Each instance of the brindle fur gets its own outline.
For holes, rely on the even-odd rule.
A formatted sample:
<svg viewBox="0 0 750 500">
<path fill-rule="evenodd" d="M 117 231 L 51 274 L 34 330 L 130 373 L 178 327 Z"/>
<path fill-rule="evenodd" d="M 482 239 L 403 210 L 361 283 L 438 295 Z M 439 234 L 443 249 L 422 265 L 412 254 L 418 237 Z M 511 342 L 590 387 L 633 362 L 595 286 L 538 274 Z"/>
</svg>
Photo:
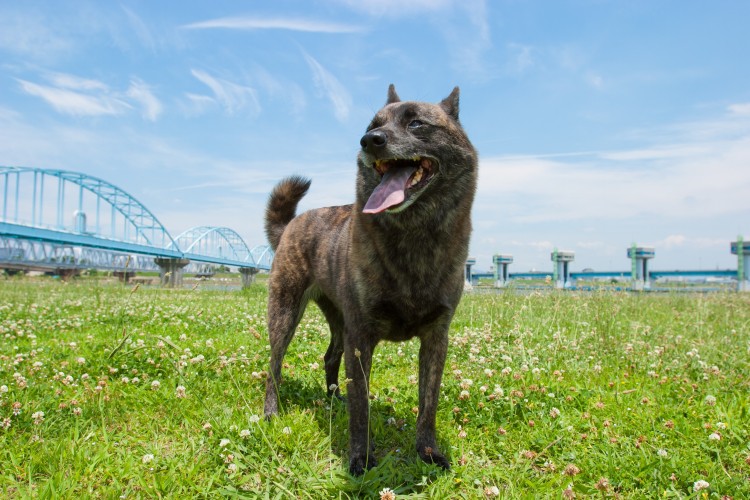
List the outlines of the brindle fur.
<svg viewBox="0 0 750 500">
<path fill-rule="evenodd" d="M 278 393 L 283 357 L 310 298 L 318 304 L 329 324 L 332 338 L 324 359 L 327 387 L 337 386 L 342 353 L 347 378 L 350 442 L 350 473 L 357 475 L 376 465 L 369 436 L 369 380 L 373 350 L 380 340 L 402 341 L 419 337 L 419 407 L 416 432 L 416 449 L 421 459 L 449 469 L 450 463 L 437 446 L 435 424 L 440 385 L 447 352 L 449 326 L 463 290 L 465 265 L 471 229 L 470 214 L 476 187 L 477 155 L 458 120 L 459 88 L 438 104 L 401 102 L 391 84 L 386 104 L 374 117 L 363 139 L 357 163 L 356 202 L 352 205 L 320 208 L 295 216 L 296 208 L 311 182 L 296 176 L 281 181 L 271 193 L 266 214 L 266 234 L 276 252 L 269 282 L 268 325 L 271 347 L 271 357 L 264 412 L 267 418 L 278 412 Z M 436 176 L 414 203 L 399 213 L 363 214 L 363 206 L 381 179 L 373 167 L 375 159 L 432 157 L 439 161 Z M 366 140 L 371 133 L 383 132 L 387 140 L 383 145 Z M 421 127 L 409 128 L 414 119 L 422 122 Z M 338 394 L 338 387 L 328 393 Z"/>
</svg>

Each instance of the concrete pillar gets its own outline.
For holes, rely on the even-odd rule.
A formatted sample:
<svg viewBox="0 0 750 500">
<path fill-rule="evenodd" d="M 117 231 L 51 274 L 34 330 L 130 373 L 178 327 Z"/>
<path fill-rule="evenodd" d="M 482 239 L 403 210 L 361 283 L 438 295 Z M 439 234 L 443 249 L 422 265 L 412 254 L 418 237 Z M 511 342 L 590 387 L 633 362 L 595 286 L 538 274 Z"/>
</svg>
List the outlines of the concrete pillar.
<svg viewBox="0 0 750 500">
<path fill-rule="evenodd" d="M 181 287 L 183 280 L 183 268 L 190 263 L 189 259 L 165 258 L 158 257 L 153 260 L 160 267 L 160 276 L 161 284 L 170 288 Z"/>
<path fill-rule="evenodd" d="M 732 254 L 737 255 L 738 259 L 737 271 L 738 287 L 738 291 L 745 292 L 750 292 L 750 241 L 744 241 L 743 237 L 738 237 L 737 241 L 731 243 L 730 247 Z"/>
<path fill-rule="evenodd" d="M 57 268 L 54 272 L 55 275 L 59 276 L 62 281 L 68 281 L 73 278 L 80 276 L 81 270 L 76 268 Z"/>
<path fill-rule="evenodd" d="M 476 257 L 469 257 L 466 262 L 465 267 L 465 271 L 464 276 L 465 280 L 465 284 L 464 288 L 469 290 L 473 288 L 472 279 L 472 266 L 476 264 Z"/>
<path fill-rule="evenodd" d="M 571 279 L 570 274 L 569 263 L 574 261 L 575 254 L 571 251 L 562 251 L 554 250 L 551 255 L 551 259 L 554 263 L 554 267 L 555 287 L 559 289 L 566 288 L 570 288 L 576 284 Z"/>
<path fill-rule="evenodd" d="M 249 267 L 245 268 L 238 268 L 241 275 L 242 281 L 242 289 L 247 288 L 251 286 L 254 281 L 254 276 L 260 271 L 256 268 Z"/>
<path fill-rule="evenodd" d="M 495 267 L 495 286 L 500 288 L 505 287 L 508 283 L 508 267 L 513 261 L 513 256 L 505 254 L 497 254 L 493 256 L 493 263 Z"/>
<path fill-rule="evenodd" d="M 136 276 L 136 272 L 134 271 L 113 271 L 113 276 L 117 277 L 119 281 L 126 283 L 128 283 L 130 279 Z"/>
<path fill-rule="evenodd" d="M 631 272 L 632 288 L 635 290 L 646 290 L 650 289 L 650 277 L 648 269 L 648 260 L 654 258 L 655 252 L 654 247 L 640 247 L 634 244 L 627 249 L 627 256 L 631 261 Z"/>
</svg>

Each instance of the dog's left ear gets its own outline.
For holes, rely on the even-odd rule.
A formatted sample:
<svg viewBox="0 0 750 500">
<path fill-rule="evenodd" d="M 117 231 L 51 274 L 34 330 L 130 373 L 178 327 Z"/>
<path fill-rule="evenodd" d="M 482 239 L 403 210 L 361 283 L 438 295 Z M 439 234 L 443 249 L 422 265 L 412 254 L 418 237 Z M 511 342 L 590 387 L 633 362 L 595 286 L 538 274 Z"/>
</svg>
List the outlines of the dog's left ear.
<svg viewBox="0 0 750 500">
<path fill-rule="evenodd" d="M 457 121 L 458 121 L 459 117 L 459 87 L 456 86 L 453 90 L 450 95 L 440 102 L 441 108 L 449 115 Z"/>
<path fill-rule="evenodd" d="M 390 84 L 388 90 L 388 96 L 387 100 L 386 105 L 394 103 L 400 102 L 401 100 L 396 92 L 394 84 Z"/>
</svg>

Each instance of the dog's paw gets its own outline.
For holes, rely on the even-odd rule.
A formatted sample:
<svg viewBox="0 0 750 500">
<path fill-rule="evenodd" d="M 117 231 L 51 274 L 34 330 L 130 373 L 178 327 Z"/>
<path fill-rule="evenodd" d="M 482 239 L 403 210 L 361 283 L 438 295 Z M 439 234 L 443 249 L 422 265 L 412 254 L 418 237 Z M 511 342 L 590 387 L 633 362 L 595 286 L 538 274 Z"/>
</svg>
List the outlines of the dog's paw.
<svg viewBox="0 0 750 500">
<path fill-rule="evenodd" d="M 366 455 L 362 455 L 352 456 L 350 459 L 349 470 L 350 474 L 354 476 L 358 476 L 362 475 L 365 471 L 370 469 L 376 466 L 377 462 L 374 457 L 370 454 Z"/>
<path fill-rule="evenodd" d="M 434 464 L 446 470 L 450 470 L 450 463 L 448 459 L 440 452 L 437 449 L 427 446 L 417 450 L 419 455 L 422 460 L 428 463 Z"/>
</svg>

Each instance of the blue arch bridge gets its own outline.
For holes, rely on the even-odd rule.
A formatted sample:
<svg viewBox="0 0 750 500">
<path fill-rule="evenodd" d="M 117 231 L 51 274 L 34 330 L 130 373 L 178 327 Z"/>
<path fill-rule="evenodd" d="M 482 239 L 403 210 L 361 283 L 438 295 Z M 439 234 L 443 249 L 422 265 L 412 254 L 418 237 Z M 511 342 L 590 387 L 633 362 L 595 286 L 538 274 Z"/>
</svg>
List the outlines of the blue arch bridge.
<svg viewBox="0 0 750 500">
<path fill-rule="evenodd" d="M 139 271 L 159 271 L 163 285 L 181 286 L 183 272 L 210 273 L 216 265 L 237 268 L 242 275 L 243 286 L 249 286 L 258 270 L 270 270 L 274 252 L 266 245 L 249 247 L 237 232 L 227 227 L 200 226 L 192 228 L 173 238 L 151 211 L 122 189 L 104 180 L 77 172 L 36 168 L 0 166 L 0 267 L 9 270 L 36 270 L 56 273 L 64 277 L 78 273 L 83 269 L 109 270 L 125 281 Z"/>
</svg>

